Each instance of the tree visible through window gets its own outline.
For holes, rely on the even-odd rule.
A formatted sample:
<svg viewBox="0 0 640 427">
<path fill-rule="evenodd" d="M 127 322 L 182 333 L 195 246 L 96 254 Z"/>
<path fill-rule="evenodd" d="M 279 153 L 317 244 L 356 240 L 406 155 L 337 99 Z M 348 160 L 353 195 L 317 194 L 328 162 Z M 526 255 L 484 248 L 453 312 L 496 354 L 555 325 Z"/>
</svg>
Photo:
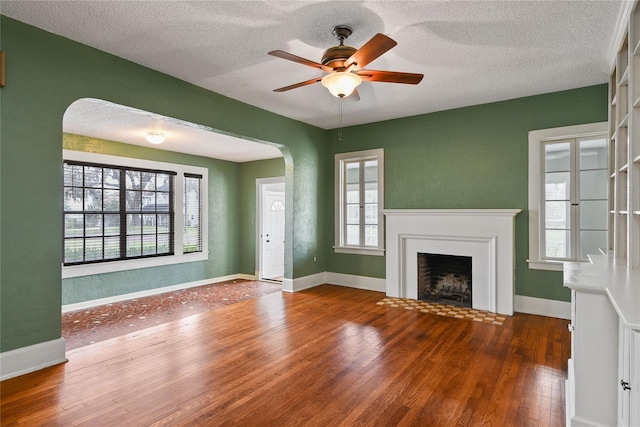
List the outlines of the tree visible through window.
<svg viewBox="0 0 640 427">
<path fill-rule="evenodd" d="M 173 254 L 173 222 L 174 172 L 156 171 L 73 162 L 64 162 L 64 264 L 68 265 Z"/>
</svg>

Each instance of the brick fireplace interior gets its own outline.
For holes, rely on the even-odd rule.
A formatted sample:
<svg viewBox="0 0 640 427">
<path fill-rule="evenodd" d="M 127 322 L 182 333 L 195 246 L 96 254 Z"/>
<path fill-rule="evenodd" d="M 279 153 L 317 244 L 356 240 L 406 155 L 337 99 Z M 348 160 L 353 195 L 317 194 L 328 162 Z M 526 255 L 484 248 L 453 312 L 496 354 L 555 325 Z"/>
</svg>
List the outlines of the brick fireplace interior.
<svg viewBox="0 0 640 427">
<path fill-rule="evenodd" d="M 418 253 L 418 299 L 431 302 L 472 308 L 472 257 L 424 253 Z"/>
</svg>

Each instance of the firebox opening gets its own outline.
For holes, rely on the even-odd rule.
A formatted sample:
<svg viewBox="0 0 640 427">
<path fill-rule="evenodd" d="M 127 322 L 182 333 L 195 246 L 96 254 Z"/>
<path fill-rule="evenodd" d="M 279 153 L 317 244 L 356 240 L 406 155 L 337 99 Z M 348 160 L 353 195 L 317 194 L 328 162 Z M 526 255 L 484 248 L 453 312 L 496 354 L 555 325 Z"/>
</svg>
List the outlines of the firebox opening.
<svg viewBox="0 0 640 427">
<path fill-rule="evenodd" d="M 462 256 L 422 253 L 418 253 L 418 299 L 438 303 L 447 304 L 471 308 L 472 304 L 472 256 Z"/>
</svg>

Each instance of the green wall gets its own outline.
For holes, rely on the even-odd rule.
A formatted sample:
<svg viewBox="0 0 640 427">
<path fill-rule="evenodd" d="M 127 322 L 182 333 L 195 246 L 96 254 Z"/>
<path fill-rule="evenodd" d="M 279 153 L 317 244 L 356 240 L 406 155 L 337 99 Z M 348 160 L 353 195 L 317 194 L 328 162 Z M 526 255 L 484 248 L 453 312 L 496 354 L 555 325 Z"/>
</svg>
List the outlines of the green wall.
<svg viewBox="0 0 640 427">
<path fill-rule="evenodd" d="M 528 256 L 528 131 L 607 120 L 607 85 L 599 85 L 590 87 L 499 102 L 343 129 L 344 141 L 339 141 L 336 132 L 331 132 L 329 149 L 330 153 L 325 163 L 327 187 L 325 214 L 329 220 L 328 229 L 333 228 L 333 154 L 375 148 L 385 148 L 385 209 L 434 209 L 453 208 L 464 209 L 499 208 L 507 209 L 516 208 L 524 210 L 516 218 L 516 294 L 565 301 L 570 301 L 570 292 L 562 286 L 562 273 L 529 269 L 526 260 Z M 334 239 L 330 239 L 327 246 L 327 271 L 385 278 L 385 258 L 381 257 L 335 254 L 331 249 Z"/>
<path fill-rule="evenodd" d="M 1 49 L 5 51 L 7 83 L 0 91 L 0 114 L 2 118 L 0 164 L 0 353 L 6 351 L 59 338 L 62 295 L 61 263 L 62 207 L 62 118 L 67 107 L 77 99 L 91 97 L 199 124 L 221 132 L 277 146 L 284 153 L 287 200 L 287 233 L 285 253 L 285 278 L 297 278 L 322 271 L 321 265 L 313 263 L 313 256 L 326 246 L 324 223 L 318 210 L 324 197 L 324 174 L 320 174 L 326 153 L 326 131 L 242 103 L 103 52 L 0 15 Z"/>
<path fill-rule="evenodd" d="M 284 176 L 284 162 L 282 158 L 277 158 L 259 161 L 247 162 L 239 164 L 240 172 L 239 195 L 240 199 L 240 258 L 239 262 L 240 266 L 239 272 L 245 274 L 254 275 L 256 270 L 256 229 L 257 225 L 256 210 L 256 179 L 262 178 L 279 177 Z"/>
</svg>

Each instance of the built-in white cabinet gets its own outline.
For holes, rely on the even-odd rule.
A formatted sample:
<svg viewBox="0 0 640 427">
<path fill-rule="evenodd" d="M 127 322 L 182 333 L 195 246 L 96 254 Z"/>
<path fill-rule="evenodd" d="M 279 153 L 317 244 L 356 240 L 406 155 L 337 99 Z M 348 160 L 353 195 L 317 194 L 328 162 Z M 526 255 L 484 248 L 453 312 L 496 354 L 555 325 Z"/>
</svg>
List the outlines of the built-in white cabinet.
<svg viewBox="0 0 640 427">
<path fill-rule="evenodd" d="M 640 426 L 640 330 L 635 330 L 627 326 L 621 318 L 619 325 L 619 377 L 620 379 L 618 391 L 618 426 Z"/>
<path fill-rule="evenodd" d="M 590 256 L 592 263 L 564 263 L 564 284 L 572 291 L 571 349 L 567 386 L 567 426 L 640 426 L 640 269 L 630 269 L 612 256 Z"/>
</svg>

